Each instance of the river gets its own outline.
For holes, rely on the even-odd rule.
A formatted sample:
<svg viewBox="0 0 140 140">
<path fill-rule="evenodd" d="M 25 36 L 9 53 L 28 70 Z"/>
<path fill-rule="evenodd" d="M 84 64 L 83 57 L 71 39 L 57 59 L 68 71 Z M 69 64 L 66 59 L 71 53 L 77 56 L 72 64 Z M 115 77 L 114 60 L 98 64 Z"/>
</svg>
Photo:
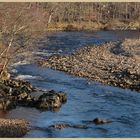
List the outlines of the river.
<svg viewBox="0 0 140 140">
<path fill-rule="evenodd" d="M 105 137 L 140 137 L 140 95 L 138 92 L 120 88 L 102 85 L 102 84 L 82 78 L 66 74 L 66 73 L 37 66 L 35 64 L 21 63 L 16 63 L 13 67 L 14 76 L 30 81 L 33 85 L 39 88 L 46 90 L 51 90 L 62 91 L 66 93 L 68 100 L 60 109 L 53 112 L 49 111 L 43 112 L 33 108 L 17 107 L 17 108 L 5 113 L 0 112 L 0 117 L 7 118 L 23 118 L 27 120 L 34 126 L 39 127 L 45 130 L 41 130 L 35 129 L 28 132 L 24 137 L 40 137 L 45 138 L 49 137 L 51 138 L 66 137 L 75 138 L 86 137 L 90 138 Z M 53 32 L 43 36 L 40 40 L 36 42 L 38 48 L 32 53 L 38 58 L 43 59 L 53 54 L 62 54 L 62 55 L 71 53 L 77 48 L 89 45 L 104 43 L 104 42 L 120 40 L 127 38 L 136 38 L 140 36 L 140 31 L 98 31 L 96 32 Z M 62 130 L 54 129 L 44 129 L 53 124 L 63 122 L 71 124 L 82 124 L 86 125 L 88 120 L 92 120 L 97 117 L 104 118 L 112 120 L 113 122 L 108 124 L 102 125 L 89 124 L 87 129 L 70 128 L 60 129 Z"/>
</svg>

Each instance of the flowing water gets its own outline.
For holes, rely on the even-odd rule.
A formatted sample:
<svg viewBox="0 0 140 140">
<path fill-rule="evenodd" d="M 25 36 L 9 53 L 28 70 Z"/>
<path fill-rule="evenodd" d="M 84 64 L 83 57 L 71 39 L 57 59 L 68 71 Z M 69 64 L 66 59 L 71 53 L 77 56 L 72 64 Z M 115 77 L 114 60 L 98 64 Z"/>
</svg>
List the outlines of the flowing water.
<svg viewBox="0 0 140 140">
<path fill-rule="evenodd" d="M 53 112 L 48 111 L 42 112 L 36 109 L 32 108 L 18 107 L 15 109 L 6 113 L 0 113 L 0 117 L 9 118 L 23 118 L 27 120 L 34 126 L 39 127 L 44 129 L 35 129 L 30 131 L 24 137 L 93 137 L 140 137 L 140 93 L 126 89 L 124 89 L 108 86 L 103 85 L 99 83 L 82 78 L 77 77 L 69 75 L 63 72 L 58 71 L 39 67 L 33 64 L 22 64 L 18 63 L 12 67 L 16 77 L 28 80 L 35 86 L 42 89 L 46 90 L 51 89 L 58 91 L 62 91 L 66 93 L 68 100 L 60 109 Z M 35 56 L 38 56 L 38 58 L 44 58 L 50 55 L 55 54 L 68 54 L 72 52 L 77 48 L 84 46 L 112 41 L 120 40 L 126 38 L 136 38 L 140 36 L 140 32 L 136 31 L 100 31 L 96 32 L 62 32 L 50 33 L 35 43 L 38 45 L 38 49 L 33 52 Z M 59 130 L 55 129 L 45 129 L 49 126 L 56 123 L 60 123 L 61 122 L 72 124 L 82 124 L 90 126 L 87 129 L 67 128 Z M 104 118 L 112 120 L 113 122 L 108 124 L 102 125 L 88 124 L 87 121 L 92 120 L 97 117 Z"/>
</svg>

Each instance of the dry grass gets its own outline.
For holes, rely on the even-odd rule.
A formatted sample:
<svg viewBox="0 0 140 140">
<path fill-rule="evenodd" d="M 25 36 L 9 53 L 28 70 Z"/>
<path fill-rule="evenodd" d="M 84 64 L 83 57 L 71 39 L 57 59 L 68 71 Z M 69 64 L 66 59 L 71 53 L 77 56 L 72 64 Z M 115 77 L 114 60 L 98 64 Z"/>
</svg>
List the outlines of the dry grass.
<svg viewBox="0 0 140 140">
<path fill-rule="evenodd" d="M 117 30 L 116 29 L 122 30 L 133 29 L 131 30 L 140 29 L 140 22 L 138 21 L 133 21 L 127 22 L 127 23 L 122 21 L 116 20 L 112 20 L 110 21 L 109 21 L 105 24 L 104 24 L 100 22 L 95 22 L 97 21 L 93 22 L 89 21 L 76 22 L 72 22 L 70 23 L 66 22 L 50 23 L 50 24 L 48 28 L 49 31 L 60 31 L 67 30 L 67 27 L 70 26 L 71 26 L 71 30 L 77 30 L 75 31 L 79 30 L 77 31 L 82 30 L 92 30 L 90 31 L 94 30 L 109 29 Z"/>
<path fill-rule="evenodd" d="M 67 30 L 68 27 L 71 26 L 71 30 L 79 30 L 77 31 L 82 30 L 98 30 L 103 28 L 103 25 L 101 23 L 93 22 L 80 22 L 82 23 L 78 22 L 72 22 L 70 23 L 64 22 L 62 23 L 51 23 L 48 28 L 49 31 L 55 31 L 53 30 L 57 31 L 58 30 L 59 31 L 60 30 L 64 31 L 62 30 Z"/>
<path fill-rule="evenodd" d="M 56 31 L 65 31 L 70 24 L 73 27 L 72 30 L 80 31 L 83 30 L 91 30 L 89 31 L 95 30 L 99 30 L 106 29 L 113 30 L 111 29 L 115 30 L 117 29 L 122 30 L 126 30 L 128 29 L 133 30 L 140 29 L 140 23 L 139 21 L 135 21 L 125 22 L 117 20 L 113 20 L 109 21 L 107 23 L 103 23 L 94 21 L 90 21 L 74 22 L 54 22 L 56 23 L 52 22 L 50 23 L 46 29 L 46 27 L 42 28 L 39 27 L 44 25 L 37 26 L 33 25 L 29 30 L 33 32 L 39 32 Z"/>
</svg>

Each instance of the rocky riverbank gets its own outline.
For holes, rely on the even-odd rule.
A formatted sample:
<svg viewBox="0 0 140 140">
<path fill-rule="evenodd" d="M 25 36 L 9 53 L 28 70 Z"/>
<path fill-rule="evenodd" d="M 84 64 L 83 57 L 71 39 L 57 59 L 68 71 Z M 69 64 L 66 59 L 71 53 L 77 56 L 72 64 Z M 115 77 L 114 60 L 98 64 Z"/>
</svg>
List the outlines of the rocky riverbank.
<svg viewBox="0 0 140 140">
<path fill-rule="evenodd" d="M 24 121 L 26 120 L 16 119 L 0 119 L 0 137 L 8 137 L 6 138 L 11 137 L 21 137 L 25 135 L 28 131 L 29 130 L 29 126 L 28 122 Z"/>
<path fill-rule="evenodd" d="M 52 110 L 56 108 L 60 108 L 62 104 L 66 102 L 67 98 L 65 93 L 60 92 L 56 92 L 52 90 L 51 91 L 47 91 L 45 92 L 41 90 L 39 90 L 33 87 L 32 86 L 29 82 L 21 80 L 9 79 L 10 80 L 6 80 L 0 81 L 0 110 L 7 110 L 15 108 L 17 106 L 21 106 L 34 107 L 38 109 L 48 110 Z"/>
<path fill-rule="evenodd" d="M 50 91 L 44 91 L 34 88 L 29 82 L 21 80 L 9 79 L 5 80 L 0 80 L 0 110 L 6 111 L 16 108 L 16 106 L 34 107 L 36 108 L 43 111 L 49 111 L 47 110 L 54 111 L 55 111 L 59 109 L 63 103 L 65 103 L 67 100 L 66 94 L 61 92 L 56 92 L 52 90 Z M 24 120 L 14 119 L 4 119 L 0 118 L 0 137 L 23 137 L 28 131 L 29 127 L 28 123 Z"/>
<path fill-rule="evenodd" d="M 39 62 L 40 65 L 48 67 L 53 69 L 62 71 L 78 76 L 88 78 L 88 79 L 100 82 L 104 84 L 111 85 L 123 88 L 128 88 L 140 92 L 140 39 L 125 39 L 127 40 L 107 43 L 100 45 L 89 46 L 76 50 L 76 52 L 70 55 L 62 56 L 58 55 L 54 55 L 50 57 L 43 61 Z"/>
</svg>

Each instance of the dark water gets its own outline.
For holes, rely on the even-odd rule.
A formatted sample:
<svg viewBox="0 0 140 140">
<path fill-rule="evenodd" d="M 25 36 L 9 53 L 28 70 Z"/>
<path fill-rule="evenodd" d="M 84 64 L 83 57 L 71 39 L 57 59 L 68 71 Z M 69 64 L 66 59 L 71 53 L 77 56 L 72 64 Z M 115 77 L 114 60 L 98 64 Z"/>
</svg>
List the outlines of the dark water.
<svg viewBox="0 0 140 140">
<path fill-rule="evenodd" d="M 16 65 L 15 68 L 17 71 L 15 75 L 23 79 L 30 81 L 35 86 L 39 88 L 46 89 L 53 89 L 57 91 L 62 91 L 67 93 L 68 99 L 67 103 L 63 105 L 60 109 L 55 112 L 42 112 L 38 110 L 31 108 L 18 107 L 15 109 L 7 113 L 0 113 L 0 116 L 6 118 L 23 118 L 29 121 L 32 125 L 37 126 L 41 128 L 46 128 L 50 125 L 60 122 L 64 122 L 72 124 L 82 124 L 86 125 L 88 120 L 92 120 L 96 117 L 99 117 L 109 119 L 113 121 L 112 123 L 103 125 L 98 125 L 90 124 L 88 129 L 67 128 L 60 130 L 51 129 L 38 130 L 33 130 L 29 131 L 25 137 L 140 137 L 140 94 L 134 91 L 107 86 L 101 85 L 103 84 L 93 82 L 86 79 L 68 75 L 65 73 L 45 68 L 38 67 L 32 64 L 25 64 L 23 65 Z M 40 57 L 45 57 L 52 54 L 57 53 L 67 54 L 75 49 L 84 45 L 88 45 L 106 42 L 107 41 L 111 41 L 120 40 L 127 37 L 131 38 L 138 37 L 140 33 L 135 31 L 118 32 L 110 31 L 98 32 L 93 33 L 75 32 L 62 32 L 52 33 L 48 35 L 48 41 L 46 36 L 38 42 L 39 49 L 37 53 L 33 52 Z"/>
<path fill-rule="evenodd" d="M 139 38 L 140 36 L 140 31 L 99 31 L 97 32 L 91 32 L 87 33 L 83 32 L 59 32 L 51 33 L 47 34 L 36 43 L 39 48 L 40 48 L 37 52 L 35 51 L 34 53 L 45 57 L 46 56 L 51 55 L 56 53 L 61 54 L 67 54 L 71 53 L 76 49 L 80 47 L 96 44 L 100 44 L 106 42 L 120 40 L 122 40 L 126 38 Z"/>
</svg>

